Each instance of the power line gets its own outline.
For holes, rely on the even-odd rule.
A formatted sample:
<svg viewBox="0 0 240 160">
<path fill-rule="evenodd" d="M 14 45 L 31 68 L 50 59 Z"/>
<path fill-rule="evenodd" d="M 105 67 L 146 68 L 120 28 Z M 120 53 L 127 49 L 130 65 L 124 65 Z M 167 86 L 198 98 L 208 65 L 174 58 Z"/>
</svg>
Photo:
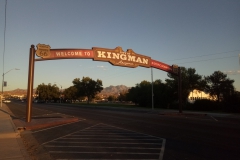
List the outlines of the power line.
<svg viewBox="0 0 240 160">
<path fill-rule="evenodd" d="M 230 75 L 235 75 L 240 74 L 240 70 L 236 71 L 223 71 L 223 73 Z"/>
<path fill-rule="evenodd" d="M 201 57 L 208 56 L 216 55 L 221 54 L 227 53 L 240 51 L 240 50 L 235 50 L 233 51 L 220 52 L 218 53 L 208 54 L 196 56 L 189 57 L 177 59 L 169 60 L 165 60 L 164 62 L 174 61 L 179 60 L 183 60 L 188 59 Z"/>
<path fill-rule="evenodd" d="M 214 60 L 223 59 L 227 58 L 236 57 L 236 55 L 232 56 L 231 56 L 219 58 L 208 59 L 204 60 L 192 61 L 179 63 L 178 64 L 192 63 L 197 62 L 207 61 Z"/>
<path fill-rule="evenodd" d="M 177 64 L 179 64 L 192 63 L 206 61 L 216 60 L 229 58 L 236 57 L 236 55 L 233 56 L 229 56 L 227 57 L 215 58 L 203 60 L 193 61 L 186 62 L 180 63 Z M 123 74 L 123 72 L 116 73 L 118 74 L 108 76 L 109 78 L 108 79 L 116 78 L 123 75 L 129 74 L 135 72 L 133 73 L 138 72 L 142 70 L 134 71 L 136 70 L 131 70 L 133 71 L 125 72 L 125 70 Z M 237 74 L 239 74 L 238 72 Z"/>
<path fill-rule="evenodd" d="M 239 55 L 239 66 L 240 64 L 240 53 Z"/>
<path fill-rule="evenodd" d="M 107 76 L 104 76 L 105 79 L 107 77 L 109 79 L 117 78 L 117 77 L 129 74 L 134 73 L 141 71 L 141 70 L 130 70 L 128 71 L 116 72 L 116 74 L 112 74 Z M 229 58 L 236 57 L 236 55 L 232 56 L 230 56 L 218 58 L 207 59 L 203 60 L 189 61 L 188 62 L 176 63 L 179 64 L 193 63 L 207 61 L 216 60 Z M 233 52 L 240 51 L 240 50 L 233 50 L 235 51 L 231 51 L 216 53 L 205 55 L 196 56 L 192 57 L 177 59 L 174 60 L 180 60 L 194 58 L 207 56 L 211 55 L 215 55 L 220 54 Z M 240 62 L 240 53 L 239 55 L 239 64 Z M 174 61 L 173 59 L 172 61 Z"/>
<path fill-rule="evenodd" d="M 136 70 L 132 70 L 130 71 L 116 72 L 116 74 L 107 76 L 104 76 L 105 78 L 108 77 L 108 79 L 116 78 L 124 75 L 135 73 L 140 71 L 142 70 L 134 71 Z M 236 57 L 236 55 L 232 56 L 231 56 L 219 58 L 206 59 L 204 60 L 192 61 L 180 63 L 177 64 L 193 63 L 197 62 L 208 61 L 222 59 L 234 57 Z"/>
</svg>

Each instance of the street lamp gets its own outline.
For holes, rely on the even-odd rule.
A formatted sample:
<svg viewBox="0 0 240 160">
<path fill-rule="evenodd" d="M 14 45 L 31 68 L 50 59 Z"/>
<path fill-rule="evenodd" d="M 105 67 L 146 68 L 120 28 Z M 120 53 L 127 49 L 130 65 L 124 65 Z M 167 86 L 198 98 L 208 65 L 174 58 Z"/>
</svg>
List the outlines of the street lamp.
<svg viewBox="0 0 240 160">
<path fill-rule="evenodd" d="M 17 68 L 12 68 L 14 69 L 11 69 L 8 71 L 4 73 L 3 72 L 2 79 L 2 89 L 1 102 L 1 108 L 2 106 L 3 92 L 4 82 L 4 76 L 8 73 L 13 70 L 21 70 Z"/>
<path fill-rule="evenodd" d="M 62 100 L 61 92 L 62 90 L 62 85 L 59 84 L 60 87 L 61 85 L 61 89 L 59 89 L 60 91 L 60 95 L 59 100 L 60 98 L 60 104 Z M 53 83 L 57 85 L 57 83 L 55 82 Z"/>
</svg>

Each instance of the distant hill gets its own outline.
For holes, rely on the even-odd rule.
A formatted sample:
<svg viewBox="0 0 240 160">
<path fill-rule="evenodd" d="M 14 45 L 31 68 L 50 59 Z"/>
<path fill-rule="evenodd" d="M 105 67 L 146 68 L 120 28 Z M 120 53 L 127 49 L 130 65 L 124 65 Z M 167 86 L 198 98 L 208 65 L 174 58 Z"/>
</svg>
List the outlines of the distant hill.
<svg viewBox="0 0 240 160">
<path fill-rule="evenodd" d="M 110 95 L 118 96 L 119 94 L 119 93 L 128 91 L 129 88 L 131 88 L 124 85 L 111 86 L 113 85 L 110 86 L 105 88 L 100 92 L 102 93 L 97 94 L 105 97 L 108 97 Z M 20 88 L 10 91 L 4 91 L 4 94 L 19 95 L 26 95 L 27 93 L 27 89 L 18 89 Z M 33 93 L 35 93 L 35 89 L 33 89 Z"/>
<path fill-rule="evenodd" d="M 118 96 L 121 92 L 125 92 L 129 90 L 127 89 L 131 88 L 124 85 L 111 86 L 113 85 L 110 86 L 105 88 L 101 91 L 102 92 L 98 94 L 100 95 L 104 95 L 102 96 L 107 97 L 110 95 Z"/>
<path fill-rule="evenodd" d="M 27 90 L 26 89 L 20 89 L 18 88 L 19 89 L 11 90 L 11 91 L 4 91 L 4 94 L 11 94 L 11 95 L 26 95 L 27 94 Z M 34 90 L 34 91 L 36 91 Z M 35 92 L 34 93 L 35 93 Z"/>
</svg>

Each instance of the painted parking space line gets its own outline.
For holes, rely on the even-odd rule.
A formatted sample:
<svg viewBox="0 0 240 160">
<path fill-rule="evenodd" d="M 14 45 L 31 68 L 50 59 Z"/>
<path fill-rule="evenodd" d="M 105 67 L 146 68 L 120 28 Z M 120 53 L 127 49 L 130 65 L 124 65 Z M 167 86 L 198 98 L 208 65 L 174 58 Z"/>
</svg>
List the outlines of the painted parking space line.
<svg viewBox="0 0 240 160">
<path fill-rule="evenodd" d="M 44 146 L 49 152 L 51 156 L 58 160 L 65 159 L 77 160 L 84 159 L 88 160 L 95 159 L 133 159 L 162 159 L 164 152 L 166 140 L 162 138 L 144 134 L 104 124 L 99 124 L 88 128 L 51 141 L 44 144 Z"/>
<path fill-rule="evenodd" d="M 218 121 L 217 119 L 210 115 L 209 115 L 213 120 Z"/>
<path fill-rule="evenodd" d="M 90 146 L 65 146 L 51 145 L 45 145 L 45 147 L 54 147 L 52 148 L 60 147 L 58 148 L 64 147 L 68 148 L 68 147 L 72 148 L 70 147 L 75 147 L 90 148 L 120 148 L 135 149 L 145 149 L 149 150 L 154 149 L 162 149 L 160 148 L 150 148 L 136 147 L 130 147 L 132 148 L 128 147 L 104 147 L 96 146 L 98 147 Z"/>
</svg>

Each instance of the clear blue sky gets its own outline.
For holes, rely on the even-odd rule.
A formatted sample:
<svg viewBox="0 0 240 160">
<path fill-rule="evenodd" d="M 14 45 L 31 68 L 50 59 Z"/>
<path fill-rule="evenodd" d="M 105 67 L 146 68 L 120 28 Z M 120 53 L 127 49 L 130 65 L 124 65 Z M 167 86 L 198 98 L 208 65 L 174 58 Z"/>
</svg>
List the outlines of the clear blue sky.
<svg viewBox="0 0 240 160">
<path fill-rule="evenodd" d="M 151 58 L 170 65 L 175 64 L 188 68 L 195 68 L 198 74 L 205 76 L 211 75 L 215 71 L 240 71 L 239 57 L 240 51 L 240 0 L 8 0 L 7 3 L 5 54 L 4 63 L 4 73 L 13 68 L 19 68 L 18 72 L 14 70 L 5 75 L 5 80 L 9 84 L 3 90 L 12 90 L 18 88 L 23 89 L 27 89 L 29 54 L 29 49 L 32 44 L 37 45 L 38 43 L 47 44 L 54 48 L 80 48 L 91 49 L 92 47 L 113 48 L 120 46 L 125 50 L 132 49 L 137 53 L 151 57 Z M 88 76 L 94 80 L 101 79 L 105 88 L 111 85 L 125 85 L 129 87 L 134 86 L 144 80 L 151 81 L 151 69 L 140 67 L 134 69 L 114 66 L 106 62 L 99 62 L 88 59 L 77 59 L 73 60 L 58 60 L 35 62 L 35 70 L 34 89 L 38 84 L 45 83 L 55 83 L 63 88 L 71 87 L 73 78 L 80 78 Z M 4 20 L 5 0 L 0 0 L 0 72 L 3 73 Z M 153 69 L 153 78 L 164 81 L 167 77 L 167 73 L 161 70 Z M 239 92 L 240 90 L 240 73 L 228 76 L 235 81 L 234 85 Z"/>
</svg>

